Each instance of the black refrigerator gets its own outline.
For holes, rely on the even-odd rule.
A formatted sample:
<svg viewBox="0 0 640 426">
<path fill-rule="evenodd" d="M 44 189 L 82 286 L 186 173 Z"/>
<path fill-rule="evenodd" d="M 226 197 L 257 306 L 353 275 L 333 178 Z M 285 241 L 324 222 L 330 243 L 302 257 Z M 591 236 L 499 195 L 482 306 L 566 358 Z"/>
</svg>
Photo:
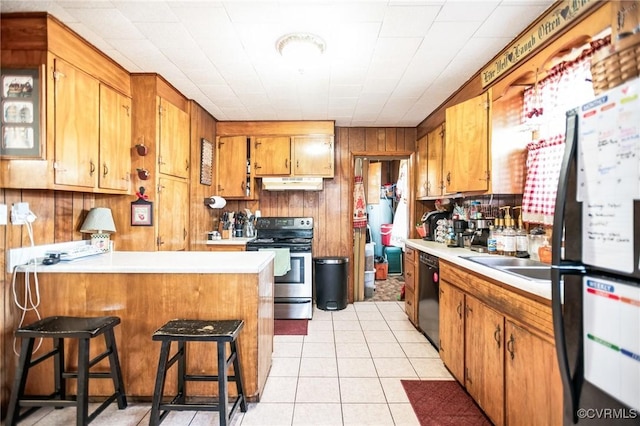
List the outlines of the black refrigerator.
<svg viewBox="0 0 640 426">
<path fill-rule="evenodd" d="M 640 111 L 640 78 L 608 91 L 567 113 L 566 148 L 562 163 L 557 194 L 552 241 L 552 300 L 555 341 L 564 390 L 564 424 L 640 425 Z"/>
</svg>

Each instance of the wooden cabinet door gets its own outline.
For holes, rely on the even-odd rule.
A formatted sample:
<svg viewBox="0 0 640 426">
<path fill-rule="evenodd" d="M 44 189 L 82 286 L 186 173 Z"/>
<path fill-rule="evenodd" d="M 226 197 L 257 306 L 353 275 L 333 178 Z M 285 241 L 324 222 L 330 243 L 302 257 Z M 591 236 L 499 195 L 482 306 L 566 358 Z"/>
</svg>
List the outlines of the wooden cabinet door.
<svg viewBox="0 0 640 426">
<path fill-rule="evenodd" d="M 97 186 L 98 178 L 99 115 L 99 81 L 60 59 L 55 59 L 54 64 L 55 68 L 54 75 L 55 92 L 54 107 L 55 161 L 54 165 L 55 173 L 54 184 L 93 188 Z"/>
<path fill-rule="evenodd" d="M 293 138 L 293 175 L 298 176 L 309 176 L 334 177 L 334 155 L 333 136 L 301 136 Z"/>
<path fill-rule="evenodd" d="M 504 317 L 472 296 L 466 294 L 465 305 L 465 388 L 496 426 L 504 424 L 504 387 L 503 383 L 504 371 Z"/>
<path fill-rule="evenodd" d="M 447 130 L 445 136 L 444 171 L 445 189 L 446 193 L 477 191 L 487 191 L 489 187 L 488 179 L 490 175 L 488 166 L 489 134 L 489 99 L 488 92 L 446 109 L 445 113 Z"/>
<path fill-rule="evenodd" d="M 158 250 L 163 251 L 169 251 L 186 250 L 187 246 L 187 235 L 189 199 L 187 180 L 171 177 L 159 177 L 158 196 L 157 217 L 157 227 L 158 231 L 157 240 Z"/>
<path fill-rule="evenodd" d="M 464 383 L 464 360 L 465 346 L 464 337 L 464 317 L 463 313 L 465 304 L 465 297 L 464 293 L 447 282 L 440 279 L 440 294 L 439 298 L 440 316 L 439 326 L 440 342 L 440 356 L 444 363 L 454 376 L 460 383 Z"/>
<path fill-rule="evenodd" d="M 554 346 L 545 340 L 517 325 L 507 319 L 505 325 L 505 400 L 506 404 L 505 421 L 507 425 L 514 424 L 522 424 L 525 418 L 528 425 L 561 425 L 563 421 L 563 390 Z"/>
<path fill-rule="evenodd" d="M 282 136 L 278 137 L 256 137 L 252 139 L 252 149 L 251 154 L 255 176 L 289 176 L 291 173 L 291 138 L 287 136 Z"/>
<path fill-rule="evenodd" d="M 443 154 L 445 126 L 443 123 L 427 135 L 427 181 L 426 185 L 427 191 L 427 196 L 431 197 L 443 195 Z"/>
<path fill-rule="evenodd" d="M 427 144 L 428 135 L 426 135 L 416 141 L 416 198 L 423 198 L 428 196 L 428 142 Z"/>
<path fill-rule="evenodd" d="M 406 247 L 404 264 L 405 278 L 405 311 L 410 321 L 417 327 L 418 325 L 418 310 L 417 297 L 419 293 L 418 289 L 416 287 L 418 280 L 416 263 L 418 254 L 416 250 Z"/>
<path fill-rule="evenodd" d="M 106 86 L 100 85 L 100 134 L 99 157 L 100 161 L 99 178 L 99 188 L 117 190 L 125 192 L 130 192 L 131 154 L 131 99 L 122 95 Z"/>
<path fill-rule="evenodd" d="M 217 142 L 216 159 L 216 172 L 218 187 L 218 195 L 225 197 L 243 198 L 247 195 L 246 190 L 247 168 L 247 136 L 230 136 L 228 137 L 219 137 Z"/>
<path fill-rule="evenodd" d="M 159 169 L 159 173 L 185 178 L 189 178 L 190 156 L 190 121 L 189 114 L 164 99 L 160 98 L 159 115 L 159 155 L 158 159 Z"/>
</svg>

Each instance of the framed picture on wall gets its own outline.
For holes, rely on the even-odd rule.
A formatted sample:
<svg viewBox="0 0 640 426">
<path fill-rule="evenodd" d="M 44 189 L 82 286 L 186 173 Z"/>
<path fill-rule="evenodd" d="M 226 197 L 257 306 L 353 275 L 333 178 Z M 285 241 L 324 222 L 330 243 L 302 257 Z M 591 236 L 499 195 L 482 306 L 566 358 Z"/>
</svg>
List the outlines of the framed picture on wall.
<svg viewBox="0 0 640 426">
<path fill-rule="evenodd" d="M 200 183 L 206 185 L 212 185 L 213 163 L 213 143 L 209 141 L 202 137 L 201 142 L 201 164 Z"/>
<path fill-rule="evenodd" d="M 41 82 L 41 73 L 38 68 L 26 69 L 10 69 L 2 68 L 0 72 L 0 110 L 2 114 L 0 120 L 1 130 L 0 157 L 8 157 L 23 158 L 27 157 L 42 158 L 42 145 L 40 141 L 40 129 L 44 128 L 43 123 L 44 114 L 41 105 L 43 90 Z"/>
<path fill-rule="evenodd" d="M 149 201 L 143 199 L 139 199 L 131 203 L 131 226 L 153 226 L 153 203 Z"/>
</svg>

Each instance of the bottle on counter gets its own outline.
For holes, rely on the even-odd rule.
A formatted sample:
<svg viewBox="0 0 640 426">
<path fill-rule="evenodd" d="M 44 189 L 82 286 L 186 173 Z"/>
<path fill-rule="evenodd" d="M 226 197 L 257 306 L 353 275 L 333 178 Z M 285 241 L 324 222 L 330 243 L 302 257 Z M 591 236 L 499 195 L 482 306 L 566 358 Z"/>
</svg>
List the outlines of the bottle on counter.
<svg viewBox="0 0 640 426">
<path fill-rule="evenodd" d="M 497 255 L 497 248 L 495 235 L 494 233 L 495 229 L 493 225 L 489 225 L 489 235 L 487 241 L 487 249 L 488 253 L 493 255 Z"/>
<path fill-rule="evenodd" d="M 504 254 L 504 237 L 503 233 L 504 229 L 504 219 L 499 217 L 496 220 L 496 225 L 494 230 L 494 234 L 496 241 L 496 250 L 497 254 L 502 255 Z"/>
<path fill-rule="evenodd" d="M 509 208 L 507 208 L 505 218 L 505 226 L 503 232 L 503 242 L 504 240 L 503 254 L 507 256 L 516 256 L 516 232 L 513 226 L 514 222 L 510 214 Z"/>
<path fill-rule="evenodd" d="M 522 218 L 522 207 L 518 206 L 513 209 L 520 209 L 520 213 L 518 217 L 518 226 L 516 230 L 516 256 L 524 258 L 529 256 L 529 239 L 526 231 L 524 228 Z"/>
</svg>

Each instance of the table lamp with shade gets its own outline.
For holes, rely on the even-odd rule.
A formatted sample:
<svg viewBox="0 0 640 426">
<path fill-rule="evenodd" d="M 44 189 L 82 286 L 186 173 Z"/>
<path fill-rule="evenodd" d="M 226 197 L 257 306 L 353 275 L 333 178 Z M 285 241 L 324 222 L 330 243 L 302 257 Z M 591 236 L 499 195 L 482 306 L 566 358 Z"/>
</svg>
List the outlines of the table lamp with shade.
<svg viewBox="0 0 640 426">
<path fill-rule="evenodd" d="M 82 225 L 80 232 L 91 234 L 91 244 L 101 249 L 106 252 L 110 250 L 110 234 L 116 232 L 115 224 L 110 208 L 96 207 L 90 210 Z"/>
</svg>

